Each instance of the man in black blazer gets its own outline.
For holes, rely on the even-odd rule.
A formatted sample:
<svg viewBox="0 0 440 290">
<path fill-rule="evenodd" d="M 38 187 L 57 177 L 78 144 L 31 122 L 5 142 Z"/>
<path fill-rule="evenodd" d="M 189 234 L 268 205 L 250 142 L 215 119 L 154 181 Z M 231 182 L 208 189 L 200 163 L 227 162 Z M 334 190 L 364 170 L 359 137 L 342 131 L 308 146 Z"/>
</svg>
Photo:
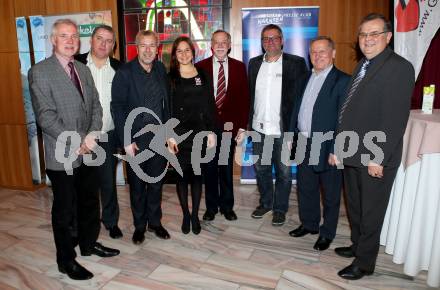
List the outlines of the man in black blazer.
<svg viewBox="0 0 440 290">
<path fill-rule="evenodd" d="M 290 167 L 282 162 L 281 154 L 284 142 L 283 133 L 289 129 L 290 117 L 295 103 L 297 82 L 300 76 L 307 71 L 304 59 L 298 56 L 283 53 L 283 35 L 280 27 L 270 23 L 262 29 L 261 40 L 265 54 L 253 58 L 249 61 L 248 72 L 250 95 L 250 110 L 248 126 L 257 132 L 261 138 L 260 143 L 253 139 L 253 153 L 259 157 L 255 164 L 257 183 L 260 194 L 260 204 L 252 214 L 252 217 L 258 219 L 273 211 L 272 225 L 279 226 L 284 224 L 287 210 L 291 185 L 291 174 Z M 276 181 L 274 190 L 272 179 L 272 165 L 275 166 Z"/>
<path fill-rule="evenodd" d="M 379 249 L 380 234 L 394 179 L 401 160 L 402 150 L 402 142 L 410 110 L 410 102 L 414 84 L 414 70 L 411 64 L 387 47 L 392 35 L 391 25 L 381 14 L 369 14 L 360 23 L 358 38 L 360 48 L 365 57 L 360 61 L 354 73 L 347 92 L 347 96 L 340 110 L 338 132 L 354 132 L 358 135 L 350 138 L 359 138 L 358 150 L 353 154 L 347 154 L 347 150 L 338 144 L 344 145 L 342 138 L 336 138 L 335 154 L 337 158 L 332 161 L 336 164 L 342 162 L 344 169 L 344 177 L 349 219 L 351 223 L 351 237 L 352 245 L 349 247 L 335 248 L 336 253 L 341 256 L 354 259 L 351 265 L 338 272 L 342 278 L 354 280 L 373 273 Z M 378 136 L 371 139 L 371 135 Z"/>
<path fill-rule="evenodd" d="M 342 179 L 342 172 L 327 162 L 333 156 L 334 140 L 333 135 L 336 129 L 337 124 L 339 107 L 345 99 L 346 89 L 350 76 L 337 69 L 333 64 L 334 58 L 336 54 L 335 45 L 332 39 L 326 36 L 320 36 L 310 42 L 310 58 L 313 65 L 313 70 L 302 77 L 299 85 L 300 93 L 292 114 L 290 130 L 301 135 L 302 139 L 307 140 L 304 160 L 298 160 L 297 182 L 298 194 L 300 226 L 288 234 L 294 237 L 301 237 L 307 234 L 315 234 L 319 233 L 319 237 L 315 244 L 314 249 L 322 251 L 327 249 L 335 236 L 338 221 Z M 323 190 L 323 223 L 320 227 L 321 214 L 320 209 L 320 185 Z M 331 134 L 331 137 L 322 142 L 322 134 Z M 316 147 L 311 145 L 315 143 Z"/>
<path fill-rule="evenodd" d="M 144 242 L 146 228 L 148 223 L 148 230 L 154 232 L 158 238 L 169 239 L 170 235 L 161 224 L 162 213 L 161 208 L 162 180 L 158 180 L 166 170 L 167 161 L 163 156 L 148 149 L 156 145 L 149 143 L 154 142 L 155 133 L 150 131 L 135 137 L 137 133 L 147 125 L 153 126 L 165 123 L 169 118 L 169 88 L 167 76 L 164 65 L 156 59 L 159 43 L 158 37 L 153 31 L 141 30 L 136 36 L 136 42 L 138 54 L 137 58 L 125 64 L 117 71 L 113 81 L 111 108 L 116 132 L 128 156 L 132 158 L 139 154 L 147 160 L 140 163 L 140 172 L 130 164 L 127 168 L 130 191 L 131 206 L 135 229 L 132 240 L 135 245 Z M 127 133 L 124 127 L 131 112 L 136 109 L 141 110 L 148 109 L 150 113 L 137 114 Z M 164 135 L 163 145 L 166 142 Z"/>
<path fill-rule="evenodd" d="M 98 91 L 101 105 L 103 109 L 102 126 L 101 131 L 106 133 L 107 137 L 105 142 L 101 136 L 98 145 L 102 147 L 106 153 L 106 157 L 103 164 L 99 166 L 100 197 L 102 209 L 101 219 L 111 238 L 121 238 L 123 235 L 118 225 L 119 215 L 119 208 L 117 196 L 116 181 L 116 174 L 117 158 L 113 155 L 117 153 L 118 143 L 110 110 L 111 92 L 111 86 L 115 73 L 121 64 L 120 61 L 110 56 L 115 46 L 115 33 L 111 27 L 107 25 L 100 25 L 96 27 L 92 33 L 90 42 L 91 46 L 90 52 L 76 55 L 75 59 L 87 65 L 91 72 Z"/>
</svg>

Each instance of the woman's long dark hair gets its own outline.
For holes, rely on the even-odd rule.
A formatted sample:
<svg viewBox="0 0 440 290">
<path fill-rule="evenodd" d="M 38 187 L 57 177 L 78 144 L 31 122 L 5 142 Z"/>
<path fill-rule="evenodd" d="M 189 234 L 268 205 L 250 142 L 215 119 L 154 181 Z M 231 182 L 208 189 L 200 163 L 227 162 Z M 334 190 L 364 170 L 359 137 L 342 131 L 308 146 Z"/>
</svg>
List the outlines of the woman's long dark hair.
<svg viewBox="0 0 440 290">
<path fill-rule="evenodd" d="M 193 44 L 190 38 L 186 36 L 181 36 L 176 39 L 175 40 L 172 47 L 170 65 L 170 74 L 173 86 L 174 84 L 176 79 L 180 77 L 179 67 L 180 67 L 179 63 L 176 56 L 176 52 L 178 45 L 182 42 L 186 42 L 189 46 L 191 49 L 193 57 L 193 61 L 194 60 L 195 54 L 195 49 Z"/>
</svg>

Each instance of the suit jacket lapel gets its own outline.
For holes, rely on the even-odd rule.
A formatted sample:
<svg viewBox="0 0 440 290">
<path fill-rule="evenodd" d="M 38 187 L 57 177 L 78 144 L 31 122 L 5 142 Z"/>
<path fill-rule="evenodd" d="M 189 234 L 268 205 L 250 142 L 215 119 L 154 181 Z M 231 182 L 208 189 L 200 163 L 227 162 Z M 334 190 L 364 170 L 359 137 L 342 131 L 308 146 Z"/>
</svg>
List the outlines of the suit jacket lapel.
<svg viewBox="0 0 440 290">
<path fill-rule="evenodd" d="M 354 97 L 360 92 L 361 92 L 363 87 L 367 84 L 374 75 L 376 75 L 376 72 L 381 68 L 391 55 L 391 49 L 387 48 L 386 47 L 386 52 L 385 50 L 384 55 L 380 56 L 379 57 L 367 70 L 366 74 L 364 78 L 359 84 L 354 93 Z M 358 65 L 356 71 L 356 75 L 357 75 L 363 62 L 362 60 Z M 354 80 L 355 76 L 351 79 Z M 351 88 L 351 84 L 350 82 L 350 86 Z"/>
<path fill-rule="evenodd" d="M 90 89 L 89 88 L 86 82 L 86 76 L 87 72 L 85 71 L 83 66 L 75 66 L 78 72 L 83 92 L 83 102 L 81 102 L 82 106 L 86 112 L 89 107 L 87 104 L 91 103 L 93 101 L 89 98 L 93 95 L 93 93 L 88 91 Z M 74 62 L 78 62 L 79 63 L 80 62 L 76 61 Z M 80 96 L 79 96 L 80 98 L 82 97 Z"/>
<path fill-rule="evenodd" d="M 263 55 L 262 57 L 257 59 L 256 61 L 256 65 L 253 71 L 252 72 L 252 77 L 251 75 L 254 84 L 256 85 L 257 76 L 263 61 L 263 57 L 264 57 Z"/>
<path fill-rule="evenodd" d="M 55 74 L 60 82 L 64 83 L 65 86 L 74 93 L 73 94 L 77 95 L 77 96 L 81 102 L 83 107 L 84 107 L 84 102 L 83 102 L 80 94 L 70 78 L 54 54 L 49 58 L 50 59 L 53 65 L 55 72 Z M 84 77 L 80 72 L 80 70 L 76 67 L 78 72 L 81 84 L 84 91 L 85 87 Z M 85 95 L 85 91 L 84 94 L 82 95 Z"/>
<path fill-rule="evenodd" d="M 212 56 L 208 58 L 208 63 L 210 64 L 205 67 L 207 75 L 210 76 L 211 76 L 212 82 L 212 86 L 214 90 L 214 77 L 215 79 L 213 67 L 214 66 L 213 61 L 214 61 L 213 56 Z"/>
<path fill-rule="evenodd" d="M 230 87 L 231 79 L 234 79 L 235 77 L 235 69 L 232 67 L 233 65 L 229 57 L 228 62 L 228 78 L 226 90 L 226 96 L 228 96 L 228 92 Z"/>
<path fill-rule="evenodd" d="M 329 97 L 331 92 L 331 88 L 333 85 L 335 83 L 337 74 L 336 73 L 336 67 L 333 66 L 332 70 L 330 71 L 325 80 L 318 94 L 316 103 L 320 101 L 322 99 Z"/>
</svg>

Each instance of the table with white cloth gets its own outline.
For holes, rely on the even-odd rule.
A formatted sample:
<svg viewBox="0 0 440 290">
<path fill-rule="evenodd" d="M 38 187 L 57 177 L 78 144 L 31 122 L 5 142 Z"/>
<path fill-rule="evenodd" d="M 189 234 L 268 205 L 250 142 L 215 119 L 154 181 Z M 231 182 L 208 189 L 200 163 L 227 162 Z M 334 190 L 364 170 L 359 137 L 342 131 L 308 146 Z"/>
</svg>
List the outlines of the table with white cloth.
<svg viewBox="0 0 440 290">
<path fill-rule="evenodd" d="M 412 110 L 408 122 L 404 137 L 402 161 L 397 173 L 393 186 L 381 234 L 380 243 L 385 246 L 385 252 L 393 256 L 393 263 L 404 264 L 404 273 L 410 276 L 415 276 L 422 270 L 427 270 L 427 284 L 432 287 L 440 287 L 440 110 L 433 110 L 433 114 L 425 114 L 418 110 Z"/>
</svg>

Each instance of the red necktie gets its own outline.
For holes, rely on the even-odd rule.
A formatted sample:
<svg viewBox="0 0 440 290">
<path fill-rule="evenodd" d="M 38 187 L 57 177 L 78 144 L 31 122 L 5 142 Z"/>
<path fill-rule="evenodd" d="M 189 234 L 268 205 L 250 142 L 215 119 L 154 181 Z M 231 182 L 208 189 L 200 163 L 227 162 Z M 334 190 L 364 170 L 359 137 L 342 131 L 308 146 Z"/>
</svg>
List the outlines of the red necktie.
<svg viewBox="0 0 440 290">
<path fill-rule="evenodd" d="M 69 62 L 68 64 L 70 71 L 70 78 L 73 83 L 78 90 L 80 94 L 82 99 L 84 100 L 79 79 L 75 71 L 73 62 Z"/>
<path fill-rule="evenodd" d="M 218 61 L 218 62 L 220 65 L 218 76 L 217 86 L 216 105 L 217 109 L 219 109 L 220 110 L 223 105 L 226 95 L 226 86 L 224 70 L 223 63 L 225 61 Z"/>
</svg>

